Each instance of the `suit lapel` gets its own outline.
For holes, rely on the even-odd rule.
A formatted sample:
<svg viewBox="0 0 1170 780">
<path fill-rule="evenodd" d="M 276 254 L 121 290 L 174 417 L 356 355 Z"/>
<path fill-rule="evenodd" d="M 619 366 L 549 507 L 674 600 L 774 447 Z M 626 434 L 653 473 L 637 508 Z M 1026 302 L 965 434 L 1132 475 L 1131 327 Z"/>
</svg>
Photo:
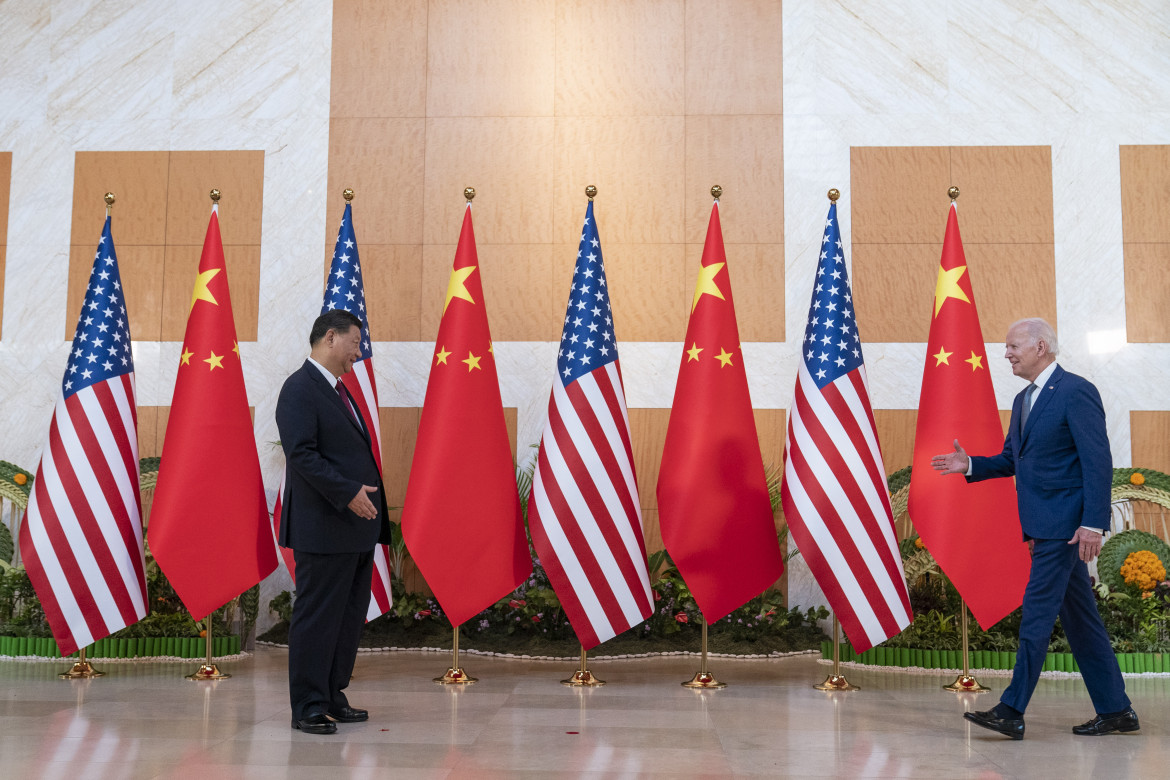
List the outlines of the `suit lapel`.
<svg viewBox="0 0 1170 780">
<path fill-rule="evenodd" d="M 1021 444 L 1025 441 L 1030 432 L 1035 429 L 1037 420 L 1042 414 L 1056 392 L 1058 384 L 1065 371 L 1058 365 L 1044 386 L 1038 390 L 1039 394 L 1034 403 L 1030 412 L 1026 428 L 1021 433 Z"/>
<path fill-rule="evenodd" d="M 363 437 L 368 439 L 364 426 L 351 413 L 338 393 L 335 386 L 331 386 L 318 369 L 306 360 L 304 367 L 319 390 L 328 398 L 328 402 L 337 408 L 347 420 Z"/>
</svg>

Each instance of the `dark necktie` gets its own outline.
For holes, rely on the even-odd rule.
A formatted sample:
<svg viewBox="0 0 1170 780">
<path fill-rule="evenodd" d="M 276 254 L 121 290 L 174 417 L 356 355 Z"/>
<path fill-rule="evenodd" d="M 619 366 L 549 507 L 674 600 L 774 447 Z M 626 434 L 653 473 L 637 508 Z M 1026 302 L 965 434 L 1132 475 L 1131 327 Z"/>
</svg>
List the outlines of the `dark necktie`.
<svg viewBox="0 0 1170 780">
<path fill-rule="evenodd" d="M 356 412 L 349 398 L 348 394 L 344 389 L 342 381 L 338 379 L 335 386 L 338 393 L 351 415 L 355 421 L 358 419 Z"/>
<path fill-rule="evenodd" d="M 1026 388 L 1021 413 L 1021 433 L 1025 429 L 1031 410 L 1033 396 L 1038 387 L 1033 383 Z"/>
</svg>

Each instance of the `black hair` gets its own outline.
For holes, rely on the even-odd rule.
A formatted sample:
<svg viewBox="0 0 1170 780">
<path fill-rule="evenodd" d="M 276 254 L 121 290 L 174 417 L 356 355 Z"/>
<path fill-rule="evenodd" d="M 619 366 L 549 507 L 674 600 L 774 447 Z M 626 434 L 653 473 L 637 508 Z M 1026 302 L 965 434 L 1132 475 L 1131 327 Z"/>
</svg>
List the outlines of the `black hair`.
<svg viewBox="0 0 1170 780">
<path fill-rule="evenodd" d="M 309 335 L 310 347 L 315 347 L 328 332 L 332 330 L 340 334 L 347 333 L 352 327 L 357 326 L 360 330 L 363 326 L 361 319 L 349 311 L 342 309 L 334 309 L 321 314 L 314 322 Z"/>
</svg>

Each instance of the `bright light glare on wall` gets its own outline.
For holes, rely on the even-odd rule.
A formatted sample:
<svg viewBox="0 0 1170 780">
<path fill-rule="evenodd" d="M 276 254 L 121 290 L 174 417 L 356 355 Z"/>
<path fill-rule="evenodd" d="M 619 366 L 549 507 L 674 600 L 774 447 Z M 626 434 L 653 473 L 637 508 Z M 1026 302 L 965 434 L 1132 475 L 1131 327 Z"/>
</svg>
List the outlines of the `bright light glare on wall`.
<svg viewBox="0 0 1170 780">
<path fill-rule="evenodd" d="M 1120 351 L 1126 344 L 1126 329 L 1110 329 L 1112 330 L 1090 331 L 1087 336 L 1089 352 L 1093 354 L 1106 354 Z"/>
</svg>

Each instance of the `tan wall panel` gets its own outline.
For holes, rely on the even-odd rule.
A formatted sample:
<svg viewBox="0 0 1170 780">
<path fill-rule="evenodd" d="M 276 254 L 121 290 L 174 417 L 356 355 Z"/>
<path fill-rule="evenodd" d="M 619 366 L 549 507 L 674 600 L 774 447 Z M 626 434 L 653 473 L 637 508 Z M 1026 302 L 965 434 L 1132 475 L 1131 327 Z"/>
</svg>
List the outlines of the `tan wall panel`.
<svg viewBox="0 0 1170 780">
<path fill-rule="evenodd" d="M 164 246 L 118 246 L 115 237 L 115 245 L 125 298 L 131 336 L 134 341 L 159 341 L 161 336 L 163 297 Z M 93 265 L 95 244 L 71 247 L 66 311 L 65 340 L 72 342 Z"/>
<path fill-rule="evenodd" d="M 693 114 L 782 114 L 782 17 L 780 0 L 728 0 L 718 3 L 690 0 L 685 8 L 686 42 L 686 113 Z"/>
<path fill-rule="evenodd" d="M 198 246 L 166 246 L 162 290 L 162 341 L 183 341 L 202 248 Z M 224 252 L 233 314 L 238 341 L 256 341 L 258 328 L 258 300 L 260 269 L 260 246 L 224 246 Z"/>
<path fill-rule="evenodd" d="M 137 427 L 139 454 L 139 458 L 158 457 L 161 453 L 161 438 L 158 432 L 158 407 L 138 406 L 137 411 Z"/>
<path fill-rule="evenodd" d="M 1050 243 L 1018 243 L 1014 244 L 972 244 L 964 246 L 964 252 L 972 278 L 973 290 L 985 342 L 1002 343 L 1010 324 L 1021 318 L 1034 316 L 1044 318 L 1059 330 L 1056 307 L 1054 246 Z M 992 357 L 1001 357 L 1003 352 L 991 352 Z M 925 305 L 931 307 L 932 296 Z M 937 281 L 937 269 L 934 276 Z"/>
<path fill-rule="evenodd" d="M 166 239 L 167 199 L 170 152 L 76 152 L 75 157 L 71 241 L 73 245 L 96 247 L 105 213 L 104 195 L 111 190 L 116 196 L 111 229 L 116 246 L 141 245 L 163 245 Z"/>
<path fill-rule="evenodd" d="M 330 117 L 421 117 L 424 113 L 426 90 L 428 4 L 426 0 L 334 0 Z"/>
<path fill-rule="evenodd" d="M 206 235 L 212 204 L 208 194 L 214 187 L 221 191 L 219 222 L 223 245 L 260 244 L 264 173 L 264 151 L 219 151 L 175 151 L 170 153 L 169 178 L 167 205 L 166 244 L 175 246 L 203 244 Z"/>
<path fill-rule="evenodd" d="M 641 509 L 643 534 L 647 556 L 664 548 L 661 533 L 659 519 L 659 514 L 657 509 Z"/>
<path fill-rule="evenodd" d="M 889 475 L 911 464 L 913 456 L 915 429 L 918 414 L 916 409 L 906 410 L 874 409 L 873 413 L 882 454 L 885 472 Z"/>
<path fill-rule="evenodd" d="M 642 510 L 657 510 L 656 490 L 670 410 L 657 408 L 629 408 L 628 413 L 631 431 L 631 444 Z"/>
<path fill-rule="evenodd" d="M 783 243 L 782 150 L 782 121 L 779 115 L 763 116 L 691 116 L 686 118 L 686 241 L 693 243 L 705 241 L 712 208 L 711 185 L 718 184 L 724 188 L 720 208 L 720 222 L 725 243 Z"/>
<path fill-rule="evenodd" d="M 782 471 L 784 460 L 784 449 L 786 434 L 786 409 L 754 409 L 754 415 L 761 451 L 763 462 L 766 468 Z"/>
<path fill-rule="evenodd" d="M 587 185 L 597 185 L 598 193 L 594 208 L 603 248 L 612 243 L 673 243 L 683 241 L 684 199 L 679 191 L 685 176 L 685 118 L 681 116 L 613 116 L 602 118 L 557 117 L 555 130 L 554 197 L 553 208 L 556 242 L 579 243 L 586 202 L 584 190 Z"/>
<path fill-rule="evenodd" d="M 452 0 L 434 0 L 429 4 L 426 103 L 428 116 L 548 116 L 552 115 L 556 48 L 554 0 L 479 0 L 469 3 Z"/>
<path fill-rule="evenodd" d="M 863 342 L 926 342 L 933 312 L 933 301 L 941 252 L 941 239 L 935 244 L 852 244 L 852 284 L 857 324 Z"/>
<path fill-rule="evenodd" d="M 681 341 L 685 335 L 690 301 L 693 293 L 688 291 L 685 247 L 680 244 L 616 244 L 603 242 L 604 258 L 616 336 L 620 345 L 622 341 Z M 569 281 L 567 270 L 556 288 L 563 305 L 567 303 L 569 290 L 562 281 Z"/>
<path fill-rule="evenodd" d="M 359 246 L 369 325 L 374 341 L 423 341 L 420 325 L 420 302 L 423 298 L 421 284 L 422 262 L 422 245 L 376 245 L 362 244 Z M 329 246 L 328 257 L 333 253 Z"/>
<path fill-rule="evenodd" d="M 421 409 L 414 407 L 379 407 L 379 423 L 382 446 L 383 480 L 392 523 L 400 521 L 419 424 Z"/>
<path fill-rule="evenodd" d="M 950 173 L 952 183 L 960 188 L 959 209 L 961 233 L 965 245 L 975 243 L 1052 243 L 1054 239 L 1053 216 L 1051 150 L 1049 146 L 975 146 L 951 148 Z M 945 208 L 946 202 L 942 192 L 932 192 L 936 202 Z"/>
<path fill-rule="evenodd" d="M 419 244 L 422 240 L 423 210 L 418 194 L 424 180 L 425 119 L 420 118 L 400 119 L 359 118 L 355 119 L 332 119 L 330 123 L 326 232 L 326 240 L 331 253 L 344 209 L 343 189 L 352 188 L 356 195 L 353 205 L 354 222 L 359 249 L 368 244 Z"/>
<path fill-rule="evenodd" d="M 555 341 L 559 339 L 564 313 L 563 302 L 558 302 L 552 278 L 552 245 L 480 245 L 477 249 L 480 277 L 487 308 L 489 325 L 493 341 Z M 425 245 L 423 249 L 420 324 L 422 341 L 432 341 L 438 331 L 455 250 L 454 245 Z"/>
<path fill-rule="evenodd" d="M 1123 240 L 1128 243 L 1170 243 L 1170 145 L 1121 145 L 1120 153 Z"/>
<path fill-rule="evenodd" d="M 740 338 L 742 342 L 783 342 L 785 338 L 785 309 L 783 244 L 727 244 L 725 250 L 727 255 Z M 688 269 L 697 274 L 697 259 L 702 257 L 702 245 L 688 245 Z M 691 278 L 692 289 L 685 302 L 688 309 L 693 296 L 693 278 Z"/>
<path fill-rule="evenodd" d="M 859 244 L 888 243 L 930 243 L 941 249 L 946 222 L 947 190 L 952 183 L 949 171 L 949 151 L 947 147 L 852 147 L 850 151 L 850 182 L 852 242 L 855 250 Z"/>
<path fill-rule="evenodd" d="M 684 113 L 685 50 L 686 46 L 684 5 L 680 2 L 663 3 L 658 0 L 562 0 L 556 4 L 556 55 L 557 59 L 555 111 L 558 116 L 653 116 L 680 115 Z"/>
<path fill-rule="evenodd" d="M 1150 468 L 1165 472 L 1170 472 L 1170 411 L 1135 411 L 1130 412 L 1132 462 L 1135 467 Z"/>
<path fill-rule="evenodd" d="M 427 120 L 424 244 L 453 243 L 458 240 L 466 203 L 462 193 L 466 186 L 476 187 L 477 193 L 473 217 L 477 243 L 551 243 L 553 118 L 488 118 L 444 118 Z"/>
<path fill-rule="evenodd" d="M 1170 243 L 1125 243 L 1124 250 L 1127 340 L 1130 343 L 1161 343 L 1170 342 L 1170 309 L 1165 305 L 1170 296 Z"/>
</svg>

